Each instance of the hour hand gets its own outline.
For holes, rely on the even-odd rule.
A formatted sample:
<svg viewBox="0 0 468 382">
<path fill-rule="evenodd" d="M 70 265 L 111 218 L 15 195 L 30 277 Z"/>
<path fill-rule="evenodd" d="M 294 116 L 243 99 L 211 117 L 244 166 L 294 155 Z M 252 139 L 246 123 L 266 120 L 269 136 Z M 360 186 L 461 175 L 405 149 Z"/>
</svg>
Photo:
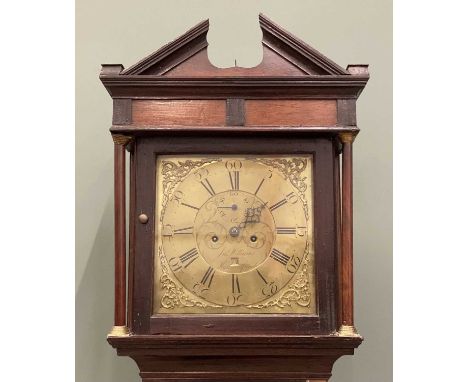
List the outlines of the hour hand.
<svg viewBox="0 0 468 382">
<path fill-rule="evenodd" d="M 236 204 L 234 204 L 230 206 L 217 206 L 218 209 L 226 209 L 237 210 L 237 208 L 238 208 Z"/>
<path fill-rule="evenodd" d="M 247 223 L 256 223 L 260 222 L 260 217 L 263 206 L 261 207 L 257 207 L 247 208 L 245 214 L 245 220 L 243 224 L 244 227 Z"/>
</svg>

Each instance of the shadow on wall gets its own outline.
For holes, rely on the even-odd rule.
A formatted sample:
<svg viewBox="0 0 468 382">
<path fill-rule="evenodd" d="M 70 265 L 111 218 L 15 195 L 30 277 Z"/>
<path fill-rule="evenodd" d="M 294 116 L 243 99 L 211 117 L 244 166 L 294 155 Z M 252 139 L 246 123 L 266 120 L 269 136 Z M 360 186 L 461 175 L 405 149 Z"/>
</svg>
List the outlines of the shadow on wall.
<svg viewBox="0 0 468 382">
<path fill-rule="evenodd" d="M 113 288 L 114 284 L 113 221 L 113 197 L 110 193 L 95 238 L 88 262 L 76 295 L 76 310 L 75 314 L 76 326 L 76 343 L 75 370 L 77 382 L 95 382 L 102 381 L 125 382 L 138 380 L 138 369 L 135 363 L 129 357 L 117 357 L 115 350 L 107 343 L 106 337 L 113 324 L 114 294 Z"/>
</svg>

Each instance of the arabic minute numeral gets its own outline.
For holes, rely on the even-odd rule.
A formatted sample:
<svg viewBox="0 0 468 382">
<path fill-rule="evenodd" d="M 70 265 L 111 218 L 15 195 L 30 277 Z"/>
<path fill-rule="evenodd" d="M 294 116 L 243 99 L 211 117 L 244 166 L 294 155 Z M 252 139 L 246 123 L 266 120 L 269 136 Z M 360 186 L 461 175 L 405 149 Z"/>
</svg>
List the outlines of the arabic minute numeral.
<svg viewBox="0 0 468 382">
<path fill-rule="evenodd" d="M 240 294 L 231 294 L 233 295 L 228 295 L 226 299 L 227 304 L 232 306 L 236 304 L 239 300 L 241 296 Z"/>
<path fill-rule="evenodd" d="M 271 282 L 270 282 L 262 288 L 262 294 L 269 297 L 277 293 L 279 288 L 278 289 L 278 285 L 273 281 Z"/>
<path fill-rule="evenodd" d="M 201 168 L 194 172 L 194 175 L 198 181 L 201 181 L 206 178 L 209 174 L 209 173 L 208 169 L 204 168 Z"/>
<path fill-rule="evenodd" d="M 303 237 L 305 235 L 307 228 L 308 227 L 306 227 L 300 226 L 302 227 L 297 227 L 296 233 L 298 234 L 296 235 Z"/>
<path fill-rule="evenodd" d="M 292 192 L 288 194 L 287 193 L 286 198 L 290 204 L 295 204 L 297 203 L 299 199 L 297 195 L 293 192 Z"/>
<path fill-rule="evenodd" d="M 286 267 L 286 268 L 288 272 L 293 274 L 297 272 L 301 263 L 301 259 L 300 258 L 296 256 L 292 256 Z"/>
<path fill-rule="evenodd" d="M 195 177 L 211 196 L 214 196 L 216 193 L 213 188 L 211 184 L 207 178 L 209 174 L 209 170 L 205 168 L 201 168 L 194 172 Z"/>
<path fill-rule="evenodd" d="M 228 171 L 239 171 L 242 167 L 242 161 L 238 160 L 227 160 L 225 166 Z"/>
<path fill-rule="evenodd" d="M 182 265 L 180 260 L 181 259 L 177 257 L 173 257 L 168 260 L 168 263 L 171 268 L 173 272 L 176 272 L 182 269 Z"/>
<path fill-rule="evenodd" d="M 173 194 L 171 198 L 171 201 L 175 201 L 176 203 L 180 204 L 183 197 L 184 197 L 184 193 L 182 191 L 178 190 L 176 190 Z"/>
<path fill-rule="evenodd" d="M 174 234 L 174 229 L 172 225 L 168 224 L 167 224 L 162 227 L 162 236 L 167 237 L 172 237 Z"/>
</svg>

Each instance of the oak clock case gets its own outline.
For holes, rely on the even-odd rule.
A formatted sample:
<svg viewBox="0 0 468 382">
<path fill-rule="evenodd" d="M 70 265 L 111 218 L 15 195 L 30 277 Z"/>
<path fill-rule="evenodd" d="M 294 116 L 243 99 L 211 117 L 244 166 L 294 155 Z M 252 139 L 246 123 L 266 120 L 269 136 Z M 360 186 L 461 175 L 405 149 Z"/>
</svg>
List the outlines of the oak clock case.
<svg viewBox="0 0 468 382">
<path fill-rule="evenodd" d="M 335 143 L 325 137 L 306 140 L 261 134 L 249 137 L 218 135 L 212 134 L 188 137 L 159 135 L 157 140 L 148 136 L 136 138 L 134 144 L 135 162 L 143 164 L 136 172 L 135 187 L 138 192 L 134 209 L 149 216 L 148 222 L 135 225 L 134 241 L 141 254 L 133 266 L 139 277 L 136 283 L 143 298 L 133 303 L 131 314 L 134 333 L 190 335 L 195 332 L 199 334 L 281 334 L 328 333 L 336 328 L 336 313 L 329 300 L 337 291 L 326 286 L 336 272 L 334 261 L 336 246 L 334 242 L 335 223 L 333 162 Z M 221 154 L 218 147 L 224 147 Z"/>
<path fill-rule="evenodd" d="M 100 79 L 114 101 L 111 131 L 114 146 L 115 266 L 114 324 L 107 339 L 119 355 L 131 357 L 138 365 L 142 382 L 249 380 L 301 382 L 309 381 L 324 382 L 330 378 L 333 364 L 340 356 L 353 354 L 363 340 L 355 328 L 353 303 L 352 186 L 352 146 L 359 129 L 356 120 L 356 102 L 369 78 L 367 65 L 350 65 L 344 69 L 261 14 L 259 20 L 262 33 L 263 61 L 255 68 L 216 68 L 209 61 L 207 51 L 208 20 L 200 23 L 172 42 L 126 69 L 121 65 L 103 65 Z M 126 157 L 130 161 L 127 185 Z"/>
</svg>

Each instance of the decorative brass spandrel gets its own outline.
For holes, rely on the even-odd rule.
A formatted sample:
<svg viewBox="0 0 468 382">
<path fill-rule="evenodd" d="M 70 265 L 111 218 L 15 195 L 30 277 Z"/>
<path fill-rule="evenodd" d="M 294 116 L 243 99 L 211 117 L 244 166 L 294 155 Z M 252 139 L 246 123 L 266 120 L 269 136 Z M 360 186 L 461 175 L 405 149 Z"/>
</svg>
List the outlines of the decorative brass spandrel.
<svg viewBox="0 0 468 382">
<path fill-rule="evenodd" d="M 217 157 L 159 156 L 156 162 L 156 212 L 157 220 L 153 312 L 155 314 L 214 314 L 264 314 L 316 314 L 315 295 L 312 195 L 313 187 L 312 156 L 278 157 L 253 157 L 243 156 Z"/>
<path fill-rule="evenodd" d="M 158 254 L 160 262 L 160 266 L 161 270 L 159 280 L 161 288 L 164 293 L 160 301 L 161 308 L 169 309 L 170 310 L 176 308 L 184 307 L 193 308 L 193 307 L 204 308 L 210 307 L 217 308 L 222 308 L 219 305 L 211 304 L 196 297 L 187 292 L 174 278 L 169 270 L 169 267 L 161 245 L 159 248 Z"/>
<path fill-rule="evenodd" d="M 300 270 L 295 278 L 294 282 L 290 282 L 278 295 L 260 303 L 248 305 L 245 307 L 255 309 L 265 309 L 273 307 L 284 308 L 291 307 L 295 304 L 302 307 L 306 308 L 310 307 L 312 302 L 310 265 L 311 262 L 309 250 L 309 246 L 307 243 L 306 251 Z"/>
</svg>

